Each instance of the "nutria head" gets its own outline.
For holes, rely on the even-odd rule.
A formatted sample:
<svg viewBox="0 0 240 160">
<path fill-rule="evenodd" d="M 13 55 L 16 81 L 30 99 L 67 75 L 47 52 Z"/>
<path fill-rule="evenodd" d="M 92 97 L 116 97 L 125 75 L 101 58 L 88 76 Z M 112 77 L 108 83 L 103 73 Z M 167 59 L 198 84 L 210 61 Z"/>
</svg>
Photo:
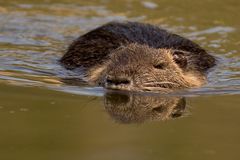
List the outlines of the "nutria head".
<svg viewBox="0 0 240 160">
<path fill-rule="evenodd" d="M 106 63 L 100 65 L 90 70 L 88 77 L 88 81 L 95 83 L 99 83 L 103 86 L 109 89 L 129 90 L 136 91 L 170 91 L 176 89 L 195 87 L 199 86 L 204 83 L 205 78 L 203 74 L 195 69 L 194 64 L 189 64 L 192 62 L 190 58 L 186 56 L 187 54 L 183 51 L 168 49 L 156 49 L 145 45 L 133 44 L 129 44 L 131 45 L 124 46 L 112 51 Z"/>
</svg>

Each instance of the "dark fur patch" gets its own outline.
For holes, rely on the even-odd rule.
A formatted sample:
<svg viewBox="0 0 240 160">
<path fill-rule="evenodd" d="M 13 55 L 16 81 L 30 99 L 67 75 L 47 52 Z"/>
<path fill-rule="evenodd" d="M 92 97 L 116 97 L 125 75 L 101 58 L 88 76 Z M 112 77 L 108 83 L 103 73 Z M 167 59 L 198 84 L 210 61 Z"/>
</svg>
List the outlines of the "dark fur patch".
<svg viewBox="0 0 240 160">
<path fill-rule="evenodd" d="M 197 44 L 187 39 L 175 34 L 170 33 L 165 30 L 155 26 L 148 24 L 139 23 L 135 22 L 127 22 L 123 23 L 119 22 L 112 22 L 97 28 L 81 36 L 72 43 L 69 47 L 65 55 L 61 58 L 60 62 L 68 69 L 73 69 L 81 66 L 87 68 L 92 67 L 98 64 L 101 64 L 107 60 L 110 53 L 115 49 L 123 45 L 128 45 L 126 44 L 133 43 L 144 44 L 154 48 L 166 48 L 180 50 L 188 52 L 189 54 L 177 55 L 176 62 L 179 66 L 183 68 L 187 66 L 188 69 L 195 69 L 201 72 L 204 72 L 215 65 L 215 58 L 209 54 Z"/>
</svg>

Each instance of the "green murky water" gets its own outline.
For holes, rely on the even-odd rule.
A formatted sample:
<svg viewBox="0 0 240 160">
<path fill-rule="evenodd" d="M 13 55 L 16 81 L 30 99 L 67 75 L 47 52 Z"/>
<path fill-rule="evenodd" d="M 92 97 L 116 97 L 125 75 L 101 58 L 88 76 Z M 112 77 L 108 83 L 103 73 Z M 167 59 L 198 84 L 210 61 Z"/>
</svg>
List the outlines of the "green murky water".
<svg viewBox="0 0 240 160">
<path fill-rule="evenodd" d="M 236 0 L 205 0 L 201 1 L 181 0 L 142 1 L 132 0 L 96 0 L 90 1 L 68 0 L 24 0 L 6 1 L 0 0 L 0 154 L 0 159 L 11 160 L 65 159 L 69 160 L 85 159 L 89 160 L 100 159 L 106 160 L 117 159 L 141 160 L 156 159 L 174 160 L 179 159 L 212 159 L 239 159 L 240 135 L 240 55 L 239 51 L 240 39 L 240 23 L 238 19 L 240 15 L 240 2 Z M 75 38 L 91 29 L 112 20 L 131 20 L 152 23 L 189 38 L 195 41 L 219 58 L 219 64 L 209 73 L 209 84 L 201 88 L 189 90 L 166 96 L 155 94 L 124 94 L 107 92 L 100 87 L 79 86 L 76 82 L 62 80 L 68 78 L 75 78 L 79 75 L 65 70 L 57 62 L 68 45 Z"/>
</svg>

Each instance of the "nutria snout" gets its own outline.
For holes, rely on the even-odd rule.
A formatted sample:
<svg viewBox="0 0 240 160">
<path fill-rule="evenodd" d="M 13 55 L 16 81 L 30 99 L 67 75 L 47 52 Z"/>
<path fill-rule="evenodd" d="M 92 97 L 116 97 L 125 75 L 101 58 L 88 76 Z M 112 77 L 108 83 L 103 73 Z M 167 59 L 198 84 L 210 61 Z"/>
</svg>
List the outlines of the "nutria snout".
<svg viewBox="0 0 240 160">
<path fill-rule="evenodd" d="M 61 61 L 64 66 L 69 69 L 74 69 L 80 67 L 85 69 L 85 75 L 86 79 L 89 84 L 98 84 L 109 89 L 125 90 L 144 91 L 167 91 L 184 88 L 198 87 L 202 85 L 206 82 L 206 71 L 210 68 L 215 65 L 215 58 L 207 53 L 207 52 L 198 45 L 187 39 L 171 33 L 152 25 L 133 22 L 113 22 L 102 26 L 80 37 L 74 42 L 70 46 L 66 54 L 62 57 Z"/>
</svg>

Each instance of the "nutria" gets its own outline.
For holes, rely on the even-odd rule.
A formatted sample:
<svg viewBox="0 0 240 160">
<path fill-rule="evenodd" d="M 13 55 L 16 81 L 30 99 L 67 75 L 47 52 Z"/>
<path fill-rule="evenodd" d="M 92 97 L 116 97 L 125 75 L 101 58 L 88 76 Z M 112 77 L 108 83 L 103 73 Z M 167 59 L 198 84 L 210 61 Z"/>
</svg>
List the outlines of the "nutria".
<svg viewBox="0 0 240 160">
<path fill-rule="evenodd" d="M 188 113 L 186 107 L 186 102 L 185 98 L 181 97 L 177 97 L 167 96 L 169 97 L 149 96 L 132 93 L 133 94 L 126 94 L 122 93 L 122 94 L 112 92 L 107 92 L 105 96 L 104 97 L 104 105 L 107 112 L 116 122 L 121 123 L 127 124 L 132 123 L 142 123 L 148 121 L 164 121 L 178 118 L 183 116 L 187 114 Z"/>
<path fill-rule="evenodd" d="M 143 91 L 166 91 L 183 88 L 198 87 L 202 85 L 206 82 L 206 71 L 215 65 L 215 58 L 197 44 L 187 39 L 172 33 L 153 25 L 135 22 L 110 22 L 91 31 L 77 38 L 69 47 L 65 55 L 61 58 L 60 62 L 68 69 L 74 69 L 81 68 L 84 72 L 86 79 L 89 84 L 98 84 L 106 88 L 113 89 Z"/>
</svg>

